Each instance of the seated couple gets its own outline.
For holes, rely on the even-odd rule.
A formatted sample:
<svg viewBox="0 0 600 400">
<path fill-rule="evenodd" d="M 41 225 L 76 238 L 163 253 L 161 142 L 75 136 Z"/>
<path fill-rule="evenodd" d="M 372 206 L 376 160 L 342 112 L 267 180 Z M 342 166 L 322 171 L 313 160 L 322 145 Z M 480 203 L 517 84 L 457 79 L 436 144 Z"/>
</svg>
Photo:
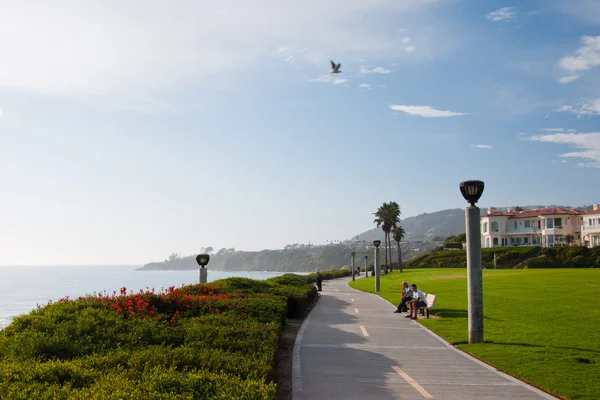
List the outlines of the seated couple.
<svg viewBox="0 0 600 400">
<path fill-rule="evenodd" d="M 407 307 L 410 308 L 410 312 L 405 318 L 417 319 L 417 312 L 418 308 L 427 306 L 427 302 L 425 294 L 420 290 L 419 291 L 416 284 L 409 285 L 405 280 L 402 284 L 402 296 L 401 301 L 397 308 L 394 312 L 399 313 L 407 311 Z"/>
</svg>

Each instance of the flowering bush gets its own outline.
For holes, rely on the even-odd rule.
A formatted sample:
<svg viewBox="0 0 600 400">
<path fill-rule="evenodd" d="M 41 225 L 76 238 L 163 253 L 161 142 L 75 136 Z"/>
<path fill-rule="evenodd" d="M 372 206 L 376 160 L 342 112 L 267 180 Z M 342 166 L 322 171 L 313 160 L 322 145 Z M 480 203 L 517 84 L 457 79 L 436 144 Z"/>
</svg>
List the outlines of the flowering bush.
<svg viewBox="0 0 600 400">
<path fill-rule="evenodd" d="M 213 398 L 274 399 L 276 384 L 271 382 L 279 334 L 287 316 L 299 315 L 316 297 L 316 289 L 303 277 L 287 274 L 271 280 L 259 281 L 242 278 L 231 278 L 208 284 L 200 284 L 156 290 L 151 287 L 135 293 L 124 287 L 112 293 L 105 292 L 76 299 L 64 298 L 17 318 L 0 333 L 0 392 L 5 398 L 18 399 L 98 399 L 113 398 L 132 399 L 145 398 L 166 399 Z"/>
</svg>

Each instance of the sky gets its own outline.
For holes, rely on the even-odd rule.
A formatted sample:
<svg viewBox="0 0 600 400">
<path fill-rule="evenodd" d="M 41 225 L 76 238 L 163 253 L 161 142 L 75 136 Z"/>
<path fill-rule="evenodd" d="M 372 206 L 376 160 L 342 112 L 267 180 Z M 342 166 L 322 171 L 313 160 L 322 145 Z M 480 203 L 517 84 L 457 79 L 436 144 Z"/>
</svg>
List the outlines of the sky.
<svg viewBox="0 0 600 400">
<path fill-rule="evenodd" d="M 582 205 L 600 202 L 600 1 L 594 0 L 481 1 L 469 0 L 271 0 L 187 1 L 129 0 L 0 1 L 0 265 L 137 264 L 163 260 L 173 252 L 190 255 L 207 246 L 253 250 L 282 248 L 291 243 L 323 244 L 352 237 L 373 227 L 373 213 L 385 201 L 397 201 L 404 217 L 467 205 L 457 187 L 462 180 L 481 179 L 486 185 L 480 207 L 538 204 Z M 331 74 L 330 59 L 341 64 L 341 74 Z"/>
</svg>

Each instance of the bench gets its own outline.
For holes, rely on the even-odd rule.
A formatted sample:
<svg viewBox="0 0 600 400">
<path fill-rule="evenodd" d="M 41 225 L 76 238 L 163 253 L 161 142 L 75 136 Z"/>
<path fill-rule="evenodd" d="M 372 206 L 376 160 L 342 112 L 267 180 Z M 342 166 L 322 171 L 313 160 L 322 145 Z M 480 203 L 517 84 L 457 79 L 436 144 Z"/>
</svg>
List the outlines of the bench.
<svg viewBox="0 0 600 400">
<path fill-rule="evenodd" d="M 436 295 L 430 294 L 426 294 L 426 298 L 427 306 L 425 307 L 420 307 L 418 311 L 420 310 L 421 315 L 425 315 L 425 311 L 426 311 L 426 315 L 428 319 L 430 315 L 430 310 L 435 306 L 436 300 Z"/>
</svg>

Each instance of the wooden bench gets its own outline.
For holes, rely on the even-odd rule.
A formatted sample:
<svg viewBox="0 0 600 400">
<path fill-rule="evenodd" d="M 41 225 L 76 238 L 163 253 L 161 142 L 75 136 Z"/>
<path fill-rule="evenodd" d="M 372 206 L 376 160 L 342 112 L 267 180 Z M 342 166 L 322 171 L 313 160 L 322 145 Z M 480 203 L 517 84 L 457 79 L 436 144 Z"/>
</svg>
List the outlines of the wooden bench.
<svg viewBox="0 0 600 400">
<path fill-rule="evenodd" d="M 436 295 L 430 294 L 426 294 L 426 298 L 427 306 L 425 307 L 420 307 L 418 311 L 420 310 L 421 315 L 425 315 L 425 311 L 428 319 L 430 315 L 430 310 L 435 306 L 436 300 Z"/>
</svg>

